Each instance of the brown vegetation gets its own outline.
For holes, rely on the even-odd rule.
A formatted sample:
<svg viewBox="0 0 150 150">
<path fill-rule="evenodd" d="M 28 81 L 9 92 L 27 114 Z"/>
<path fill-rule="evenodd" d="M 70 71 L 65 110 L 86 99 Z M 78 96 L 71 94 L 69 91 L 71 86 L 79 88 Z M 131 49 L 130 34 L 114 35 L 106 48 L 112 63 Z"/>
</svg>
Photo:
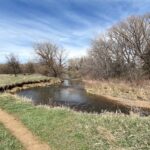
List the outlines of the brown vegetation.
<svg viewBox="0 0 150 150">
<path fill-rule="evenodd" d="M 103 80 L 99 81 L 95 80 L 83 80 L 84 82 L 86 91 L 90 94 L 98 95 L 100 100 L 102 100 L 101 99 L 106 101 L 111 102 L 118 105 L 119 106 L 121 106 L 132 109 L 130 110 L 135 112 L 146 111 L 150 112 L 150 82 L 146 80 L 147 81 L 142 81 L 137 83 L 133 82 L 122 81 L 115 79 L 111 80 Z"/>
<path fill-rule="evenodd" d="M 100 95 L 105 95 L 122 98 L 124 99 L 133 100 L 149 101 L 150 103 L 150 81 L 146 80 L 144 80 L 137 82 L 131 82 L 123 80 L 121 81 L 117 79 L 110 79 L 108 80 L 99 80 L 101 81 L 93 80 L 84 80 L 85 86 L 86 89 L 90 92 Z"/>
<path fill-rule="evenodd" d="M 79 71 L 84 77 L 87 76 L 93 79 L 98 79 L 119 78 L 123 78 L 131 81 L 132 80 L 139 80 L 139 78 L 149 78 L 150 76 L 150 20 L 150 15 L 148 14 L 149 15 L 139 16 L 131 16 L 115 25 L 111 28 L 104 34 L 99 36 L 92 40 L 91 46 L 88 52 L 88 56 L 80 59 L 76 59 L 75 61 L 75 65 Z"/>
</svg>

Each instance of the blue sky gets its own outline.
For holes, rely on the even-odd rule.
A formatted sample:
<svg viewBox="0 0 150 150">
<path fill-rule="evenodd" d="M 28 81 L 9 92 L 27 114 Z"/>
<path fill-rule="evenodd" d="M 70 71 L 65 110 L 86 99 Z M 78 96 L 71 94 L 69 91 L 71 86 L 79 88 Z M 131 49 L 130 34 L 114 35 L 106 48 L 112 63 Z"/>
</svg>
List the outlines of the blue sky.
<svg viewBox="0 0 150 150">
<path fill-rule="evenodd" d="M 36 42 L 47 41 L 51 41 L 56 43 L 60 45 L 65 48 L 68 52 L 70 57 L 75 57 L 85 55 L 86 51 L 90 44 L 91 39 L 107 29 L 120 20 L 125 18 L 130 15 L 138 14 L 142 14 L 146 13 L 150 11 L 150 0 L 0 0 L 0 62 L 5 62 L 5 56 L 10 53 L 14 53 L 18 55 L 22 62 L 25 62 L 34 57 L 33 44 Z"/>
</svg>

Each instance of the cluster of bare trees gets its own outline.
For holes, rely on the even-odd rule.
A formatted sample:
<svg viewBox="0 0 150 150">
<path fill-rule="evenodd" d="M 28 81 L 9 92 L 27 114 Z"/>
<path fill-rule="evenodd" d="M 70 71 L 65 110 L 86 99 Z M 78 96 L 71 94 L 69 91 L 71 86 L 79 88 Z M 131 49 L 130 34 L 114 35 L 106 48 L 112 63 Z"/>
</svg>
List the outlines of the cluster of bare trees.
<svg viewBox="0 0 150 150">
<path fill-rule="evenodd" d="M 7 55 L 6 58 L 6 63 L 4 64 L 0 64 L 0 74 L 15 74 L 13 75 L 18 76 L 16 75 L 22 73 L 25 74 L 30 74 L 35 73 L 35 65 L 36 65 L 35 63 L 30 61 L 26 63 L 22 64 L 20 62 L 19 58 L 15 55 L 11 53 L 12 54 Z"/>
<path fill-rule="evenodd" d="M 133 79 L 141 77 L 146 75 L 150 77 L 150 16 L 148 13 L 147 15 L 141 16 L 133 16 L 129 17 L 125 20 L 115 25 L 111 28 L 104 34 L 96 38 L 92 41 L 91 47 L 88 52 L 88 57 L 83 58 L 79 61 L 78 62 L 80 67 L 80 71 L 83 75 L 87 75 L 96 78 L 122 77 L 128 77 L 128 79 Z"/>
<path fill-rule="evenodd" d="M 17 74 L 21 73 L 25 74 L 29 74 L 38 73 L 50 76 L 59 77 L 64 73 L 64 71 L 66 64 L 66 57 L 67 57 L 66 53 L 64 49 L 57 46 L 57 45 L 50 42 L 45 42 L 41 43 L 36 43 L 34 46 L 35 53 L 36 53 L 38 58 L 36 62 L 29 61 L 29 62 L 22 64 L 20 63 L 19 59 L 16 55 L 12 54 L 6 56 L 6 60 L 7 60 L 5 64 L 1 64 L 0 67 L 0 73 L 13 74 L 16 76 Z"/>
</svg>

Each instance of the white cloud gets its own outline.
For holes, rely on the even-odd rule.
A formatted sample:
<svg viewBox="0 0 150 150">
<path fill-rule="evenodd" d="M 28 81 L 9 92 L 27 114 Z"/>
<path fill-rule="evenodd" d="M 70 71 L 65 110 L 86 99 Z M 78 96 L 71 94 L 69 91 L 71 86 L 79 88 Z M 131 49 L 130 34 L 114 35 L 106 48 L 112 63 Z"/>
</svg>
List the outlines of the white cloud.
<svg viewBox="0 0 150 150">
<path fill-rule="evenodd" d="M 8 13 L 1 15 L 0 16 L 0 62 L 4 61 L 5 55 L 12 52 L 17 53 L 21 57 L 22 61 L 26 61 L 28 58 L 31 59 L 33 58 L 33 51 L 32 47 L 34 42 L 45 41 L 43 40 L 55 42 L 59 44 L 65 48 L 69 53 L 69 57 L 73 57 L 82 56 L 86 54 L 86 50 L 90 44 L 90 40 L 96 36 L 100 33 L 103 32 L 115 22 L 116 22 L 120 19 L 124 18 L 128 15 L 134 13 L 142 13 L 149 9 L 150 5 L 150 0 L 107 0 L 105 1 L 95 0 L 91 2 L 87 0 L 73 0 L 72 2 L 77 4 L 77 8 L 75 9 L 70 5 L 66 5 L 70 2 L 66 0 L 60 2 L 48 0 L 42 0 L 44 1 L 36 0 L 29 0 L 28 2 L 25 0 L 20 0 L 30 6 L 29 12 L 27 8 L 27 10 L 21 10 L 21 16 L 19 13 L 20 9 L 17 9 L 17 4 L 14 8 L 14 15 L 17 11 L 16 17 L 12 17 L 7 9 Z M 82 12 L 81 8 L 85 8 L 91 5 L 90 9 L 92 16 L 90 16 L 90 13 Z M 115 3 L 116 8 L 112 8 L 109 4 L 113 4 L 111 3 Z M 114 13 L 109 12 L 109 9 L 116 10 L 116 12 Z M 126 11 L 123 9 L 125 4 Z M 128 8 L 127 4 L 129 2 L 129 8 Z M 53 9 L 56 7 L 58 10 Z M 105 5 L 99 5 L 103 3 Z M 32 10 L 32 5 L 34 6 Z M 14 1 L 13 7 L 15 3 Z"/>
</svg>

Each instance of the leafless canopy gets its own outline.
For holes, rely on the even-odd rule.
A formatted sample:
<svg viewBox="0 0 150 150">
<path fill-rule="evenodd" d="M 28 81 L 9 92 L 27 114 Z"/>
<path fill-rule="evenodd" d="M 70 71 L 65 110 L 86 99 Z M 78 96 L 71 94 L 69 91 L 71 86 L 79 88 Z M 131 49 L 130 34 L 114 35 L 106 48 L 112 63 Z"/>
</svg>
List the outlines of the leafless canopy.
<svg viewBox="0 0 150 150">
<path fill-rule="evenodd" d="M 41 63 L 47 67 L 48 71 L 49 74 L 55 77 L 61 76 L 64 70 L 65 65 L 66 61 L 66 54 L 64 49 L 57 46 L 57 45 L 50 42 L 45 42 L 43 43 L 36 43 L 34 47 L 36 53 L 39 57 Z"/>
<path fill-rule="evenodd" d="M 131 16 L 115 25 L 108 30 L 105 34 L 99 36 L 92 40 L 90 50 L 88 51 L 88 55 L 82 64 L 82 70 L 81 72 L 94 78 L 100 78 L 119 77 L 123 77 L 121 76 L 127 77 L 130 79 L 136 78 L 140 76 L 147 75 L 150 77 L 150 15 L 148 14 L 147 14 L 143 16 Z"/>
</svg>

